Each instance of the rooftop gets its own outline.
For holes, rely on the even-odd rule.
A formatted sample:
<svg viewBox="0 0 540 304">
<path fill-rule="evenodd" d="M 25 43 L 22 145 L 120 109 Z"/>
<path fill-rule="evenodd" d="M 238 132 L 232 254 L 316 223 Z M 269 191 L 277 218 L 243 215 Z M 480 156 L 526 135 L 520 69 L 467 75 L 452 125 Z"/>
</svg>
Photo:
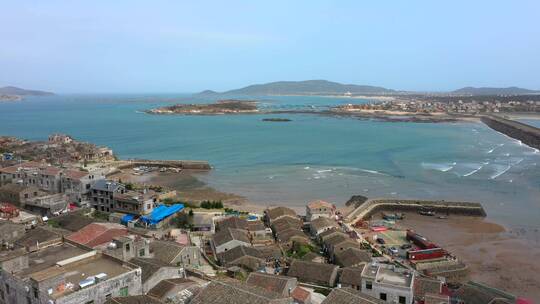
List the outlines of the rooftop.
<svg viewBox="0 0 540 304">
<path fill-rule="evenodd" d="M 127 235 L 128 233 L 126 227 L 122 225 L 113 223 L 91 223 L 80 230 L 68 236 L 67 239 L 86 246 L 90 247 L 94 247 L 102 244 L 107 243 L 112 241 L 114 237 Z"/>
<path fill-rule="evenodd" d="M 158 259 L 165 263 L 169 264 L 173 262 L 173 261 L 181 252 L 185 247 L 175 242 L 158 240 L 153 240 L 150 244 L 150 253 L 153 254 L 154 258 Z"/>
<path fill-rule="evenodd" d="M 226 230 L 216 233 L 213 237 L 213 239 L 215 246 L 219 246 L 233 240 L 236 240 L 247 243 L 249 244 L 250 242 L 249 238 L 247 234 L 247 231 L 239 229 L 227 228 Z"/>
<path fill-rule="evenodd" d="M 381 304 L 386 302 L 375 298 L 358 291 L 351 288 L 334 288 L 328 296 L 321 304 Z"/>
<path fill-rule="evenodd" d="M 265 211 L 266 214 L 270 220 L 270 222 L 272 222 L 276 219 L 283 216 L 297 217 L 296 213 L 293 209 L 281 206 L 278 207 L 270 208 Z"/>
<path fill-rule="evenodd" d="M 83 249 L 69 243 L 62 243 L 62 244 L 51 246 L 28 254 L 29 262 L 29 267 L 13 274 L 22 279 L 31 279 L 39 283 L 48 281 L 47 285 L 53 282 L 58 282 L 56 288 L 53 288 L 51 296 L 57 298 L 70 293 L 79 287 L 80 282 L 99 274 L 105 273 L 109 278 L 114 277 L 132 270 L 133 268 L 127 266 L 117 260 L 100 254 L 95 251 L 91 251 Z"/>
<path fill-rule="evenodd" d="M 213 303 L 218 304 L 273 304 L 290 303 L 290 300 L 276 293 L 265 290 L 264 289 L 234 280 L 224 280 L 222 281 L 213 281 L 197 295 L 192 300 L 189 304 L 208 304 Z"/>
<path fill-rule="evenodd" d="M 294 287 L 297 283 L 297 278 L 292 277 L 269 274 L 256 272 L 249 273 L 246 283 L 252 285 L 260 287 L 266 290 L 280 294 L 288 294 L 291 290 L 287 290 L 289 282 L 293 281 Z"/>
<path fill-rule="evenodd" d="M 372 263 L 365 266 L 362 275 L 363 277 L 370 278 L 374 280 L 379 283 L 384 284 L 402 287 L 408 288 L 412 288 L 414 275 L 406 269 L 396 267 L 392 265 L 381 265 Z"/>
<path fill-rule="evenodd" d="M 334 208 L 334 205 L 328 202 L 321 200 L 316 200 L 307 204 L 307 207 L 310 209 L 331 208 Z"/>
</svg>

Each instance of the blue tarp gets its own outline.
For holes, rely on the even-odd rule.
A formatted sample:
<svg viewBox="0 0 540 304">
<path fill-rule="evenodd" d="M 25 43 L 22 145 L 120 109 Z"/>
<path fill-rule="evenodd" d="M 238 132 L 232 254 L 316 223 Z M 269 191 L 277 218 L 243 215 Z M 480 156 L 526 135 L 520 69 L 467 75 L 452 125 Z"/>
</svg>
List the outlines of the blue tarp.
<svg viewBox="0 0 540 304">
<path fill-rule="evenodd" d="M 133 220 L 135 216 L 130 214 L 128 214 L 124 215 L 121 219 L 121 223 L 123 224 L 126 224 L 132 220 Z"/>
<path fill-rule="evenodd" d="M 182 204 L 175 204 L 170 206 L 160 205 L 155 208 L 154 209 L 151 214 L 144 216 L 140 218 L 142 222 L 152 225 L 152 224 L 156 224 L 160 222 L 164 219 L 184 209 L 184 205 Z"/>
</svg>

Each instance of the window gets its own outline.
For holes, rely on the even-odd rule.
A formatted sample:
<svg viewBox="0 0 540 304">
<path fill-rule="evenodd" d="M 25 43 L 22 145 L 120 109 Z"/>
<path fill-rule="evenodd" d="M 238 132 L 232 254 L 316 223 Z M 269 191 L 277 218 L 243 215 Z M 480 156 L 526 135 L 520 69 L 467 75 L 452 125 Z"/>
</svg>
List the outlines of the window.
<svg viewBox="0 0 540 304">
<path fill-rule="evenodd" d="M 105 299 L 107 300 L 111 299 L 112 295 L 113 294 L 108 293 L 110 294 L 106 294 Z"/>
<path fill-rule="evenodd" d="M 144 249 L 140 249 L 139 252 L 139 256 L 141 257 L 145 256 L 145 249 L 143 248 Z"/>
<path fill-rule="evenodd" d="M 387 299 L 387 294 L 385 293 L 380 293 L 380 299 L 386 301 Z"/>
<path fill-rule="evenodd" d="M 34 287 L 33 290 L 34 297 L 37 298 L 39 297 L 39 291 L 38 289 Z"/>
<path fill-rule="evenodd" d="M 28 304 L 32 304 L 32 301 L 30 297 L 26 297 L 26 303 Z"/>
<path fill-rule="evenodd" d="M 366 281 L 366 289 L 371 290 L 372 288 L 372 282 L 368 281 Z"/>
<path fill-rule="evenodd" d="M 125 249 L 126 251 L 130 251 L 130 244 L 128 243 L 129 244 L 125 244 Z"/>
<path fill-rule="evenodd" d="M 122 287 L 120 290 L 120 297 L 127 297 L 128 295 L 128 287 Z"/>
<path fill-rule="evenodd" d="M 4 292 L 1 288 L 0 290 L 0 299 L 4 300 L 5 298 Z"/>
<path fill-rule="evenodd" d="M 5 286 L 6 292 L 9 296 L 10 292 L 10 286 L 6 283 Z"/>
<path fill-rule="evenodd" d="M 402 296 L 399 296 L 399 303 L 402 304 L 406 304 L 406 297 Z"/>
</svg>

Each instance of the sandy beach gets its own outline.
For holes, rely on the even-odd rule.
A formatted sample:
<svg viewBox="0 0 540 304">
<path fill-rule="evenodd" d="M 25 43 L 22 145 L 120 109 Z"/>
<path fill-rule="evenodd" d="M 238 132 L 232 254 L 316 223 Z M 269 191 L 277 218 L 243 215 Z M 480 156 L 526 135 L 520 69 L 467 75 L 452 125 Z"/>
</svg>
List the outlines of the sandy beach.
<svg viewBox="0 0 540 304">
<path fill-rule="evenodd" d="M 524 238 L 522 234 L 527 231 L 511 231 L 502 226 L 484 219 L 458 216 L 451 216 L 447 219 L 439 219 L 435 217 L 427 217 L 412 213 L 408 213 L 403 221 L 398 222 L 401 226 L 413 229 L 440 245 L 465 262 L 470 268 L 470 279 L 493 286 L 517 295 L 533 299 L 540 299 L 540 281 L 537 276 L 540 271 L 540 265 L 534 262 L 540 259 L 540 244 L 537 238 Z"/>
</svg>

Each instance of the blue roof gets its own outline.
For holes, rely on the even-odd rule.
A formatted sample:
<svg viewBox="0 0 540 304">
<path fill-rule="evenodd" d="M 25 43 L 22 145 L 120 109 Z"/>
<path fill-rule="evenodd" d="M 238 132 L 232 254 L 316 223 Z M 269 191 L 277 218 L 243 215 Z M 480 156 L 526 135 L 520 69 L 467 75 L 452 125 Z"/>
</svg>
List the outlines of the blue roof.
<svg viewBox="0 0 540 304">
<path fill-rule="evenodd" d="M 176 204 L 168 206 L 164 205 L 160 205 L 155 208 L 154 209 L 151 214 L 143 216 L 139 219 L 144 222 L 148 224 L 155 224 L 160 222 L 164 219 L 184 209 L 184 205 L 182 204 Z"/>
<path fill-rule="evenodd" d="M 133 220 L 135 216 L 131 214 L 127 214 L 125 215 L 121 218 L 121 222 L 122 224 L 126 224 L 132 220 Z"/>
</svg>

